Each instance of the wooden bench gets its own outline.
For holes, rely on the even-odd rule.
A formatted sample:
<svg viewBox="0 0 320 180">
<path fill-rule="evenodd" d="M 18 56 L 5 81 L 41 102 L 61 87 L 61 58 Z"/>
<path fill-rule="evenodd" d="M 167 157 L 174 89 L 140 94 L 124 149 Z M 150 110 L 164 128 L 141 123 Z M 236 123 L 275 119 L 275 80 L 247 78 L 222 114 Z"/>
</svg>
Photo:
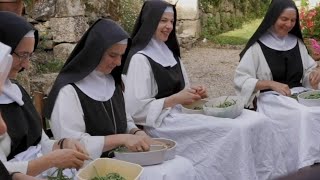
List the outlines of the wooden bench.
<svg viewBox="0 0 320 180">
<path fill-rule="evenodd" d="M 36 109 L 40 117 L 41 121 L 41 122 L 43 129 L 48 136 L 50 138 L 54 137 L 53 136 L 50 126 L 50 125 L 44 114 L 45 102 L 46 104 L 47 96 L 42 92 L 36 91 L 34 92 L 33 93 L 33 102 Z"/>
</svg>

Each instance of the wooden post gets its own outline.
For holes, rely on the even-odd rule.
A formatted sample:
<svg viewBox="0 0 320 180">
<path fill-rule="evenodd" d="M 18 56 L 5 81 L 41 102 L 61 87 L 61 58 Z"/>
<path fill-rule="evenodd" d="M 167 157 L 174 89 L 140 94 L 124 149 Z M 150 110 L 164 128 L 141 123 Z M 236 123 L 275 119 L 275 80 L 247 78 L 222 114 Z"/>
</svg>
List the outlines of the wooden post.
<svg viewBox="0 0 320 180">
<path fill-rule="evenodd" d="M 44 130 L 46 130 L 46 125 L 44 121 L 43 122 L 43 117 L 44 103 L 43 98 L 44 100 L 44 94 L 42 92 L 36 91 L 34 92 L 33 93 L 33 101 L 36 109 L 41 119 L 41 123 L 43 127 Z"/>
</svg>

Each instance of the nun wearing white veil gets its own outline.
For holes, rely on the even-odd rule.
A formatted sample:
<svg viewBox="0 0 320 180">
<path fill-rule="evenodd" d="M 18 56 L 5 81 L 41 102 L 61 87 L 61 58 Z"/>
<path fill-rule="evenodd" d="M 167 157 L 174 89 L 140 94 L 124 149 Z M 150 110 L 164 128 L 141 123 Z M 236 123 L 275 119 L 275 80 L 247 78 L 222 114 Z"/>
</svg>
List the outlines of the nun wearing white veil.
<svg viewBox="0 0 320 180">
<path fill-rule="evenodd" d="M 124 95 L 127 109 L 136 123 L 143 126 L 148 135 L 155 137 L 163 137 L 175 140 L 178 144 L 177 154 L 191 160 L 197 172 L 197 180 L 210 180 L 214 179 L 225 180 L 230 179 L 245 180 L 272 179 L 274 159 L 271 143 L 272 135 L 269 129 L 270 125 L 268 118 L 253 111 L 246 110 L 236 119 L 229 119 L 207 116 L 200 114 L 185 114 L 181 112 L 181 104 L 187 104 L 207 96 L 205 86 L 194 87 L 189 83 L 187 75 L 180 57 L 179 45 L 177 40 L 175 27 L 177 20 L 175 7 L 163 1 L 155 0 L 145 2 L 135 25 L 132 36 L 132 45 L 127 58 L 122 77 L 125 85 Z"/>
<path fill-rule="evenodd" d="M 272 130 L 274 134 L 280 142 L 277 146 L 283 151 L 282 156 L 278 158 L 286 162 L 286 165 L 279 169 L 285 169 L 290 172 L 320 161 L 320 143 L 318 139 L 320 136 L 320 107 L 307 107 L 297 102 L 297 100 L 290 97 L 292 94 L 301 92 L 306 90 L 319 88 L 320 72 L 316 68 L 317 64 L 309 55 L 303 40 L 302 34 L 300 29 L 298 9 L 292 0 L 273 0 L 261 24 L 249 41 L 240 55 L 241 59 L 235 73 L 234 81 L 237 94 L 243 96 L 248 107 L 252 106 L 254 99 L 257 98 L 257 111 L 267 116 L 277 124 Z"/>
</svg>

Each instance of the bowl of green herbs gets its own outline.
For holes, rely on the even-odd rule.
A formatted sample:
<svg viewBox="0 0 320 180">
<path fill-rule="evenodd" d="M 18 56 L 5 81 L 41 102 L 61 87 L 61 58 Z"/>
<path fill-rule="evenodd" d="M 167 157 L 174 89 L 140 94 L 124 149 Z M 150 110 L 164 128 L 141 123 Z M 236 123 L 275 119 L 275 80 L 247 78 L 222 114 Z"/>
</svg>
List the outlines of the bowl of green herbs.
<svg viewBox="0 0 320 180">
<path fill-rule="evenodd" d="M 320 106 L 320 90 L 311 90 L 313 91 L 309 91 L 299 94 L 298 97 L 298 101 L 299 103 L 304 105 L 307 106 L 311 107 L 312 106 Z"/>
<path fill-rule="evenodd" d="M 140 166 L 140 165 L 115 159 L 107 158 L 99 158 L 91 162 L 85 167 L 82 169 L 80 169 L 77 175 L 77 179 L 80 180 L 138 180 L 141 175 L 143 171 L 143 167 Z"/>
<path fill-rule="evenodd" d="M 244 107 L 244 105 L 241 97 L 237 96 L 223 96 L 209 100 L 207 103 L 204 104 L 203 109 L 205 114 L 211 116 L 219 117 L 224 118 L 235 118 L 239 116 L 241 114 Z"/>
</svg>

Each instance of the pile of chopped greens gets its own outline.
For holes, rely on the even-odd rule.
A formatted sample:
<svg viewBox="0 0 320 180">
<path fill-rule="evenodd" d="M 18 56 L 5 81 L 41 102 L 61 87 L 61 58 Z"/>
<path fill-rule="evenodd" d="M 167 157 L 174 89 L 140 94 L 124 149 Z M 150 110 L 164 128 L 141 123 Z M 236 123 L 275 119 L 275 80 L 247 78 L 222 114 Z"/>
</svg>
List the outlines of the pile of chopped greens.
<svg viewBox="0 0 320 180">
<path fill-rule="evenodd" d="M 117 173 L 109 173 L 105 176 L 98 176 L 91 179 L 92 180 L 127 180 L 119 174 Z"/>
<path fill-rule="evenodd" d="M 232 99 L 232 101 L 227 101 L 228 97 L 224 100 L 225 101 L 221 103 L 217 106 L 215 107 L 220 108 L 226 108 L 236 104 L 236 101 Z"/>
<path fill-rule="evenodd" d="M 202 110 L 204 108 L 202 107 L 197 106 L 192 109 L 194 110 Z"/>
<path fill-rule="evenodd" d="M 320 99 L 320 93 L 315 93 L 317 94 L 310 94 L 310 95 L 305 97 L 304 99 Z"/>
<path fill-rule="evenodd" d="M 95 166 L 93 166 L 94 169 L 97 175 L 97 176 L 91 179 L 92 180 L 127 180 L 119 174 L 117 173 L 109 173 L 105 175 L 107 176 L 99 176 L 98 172 Z"/>
</svg>

